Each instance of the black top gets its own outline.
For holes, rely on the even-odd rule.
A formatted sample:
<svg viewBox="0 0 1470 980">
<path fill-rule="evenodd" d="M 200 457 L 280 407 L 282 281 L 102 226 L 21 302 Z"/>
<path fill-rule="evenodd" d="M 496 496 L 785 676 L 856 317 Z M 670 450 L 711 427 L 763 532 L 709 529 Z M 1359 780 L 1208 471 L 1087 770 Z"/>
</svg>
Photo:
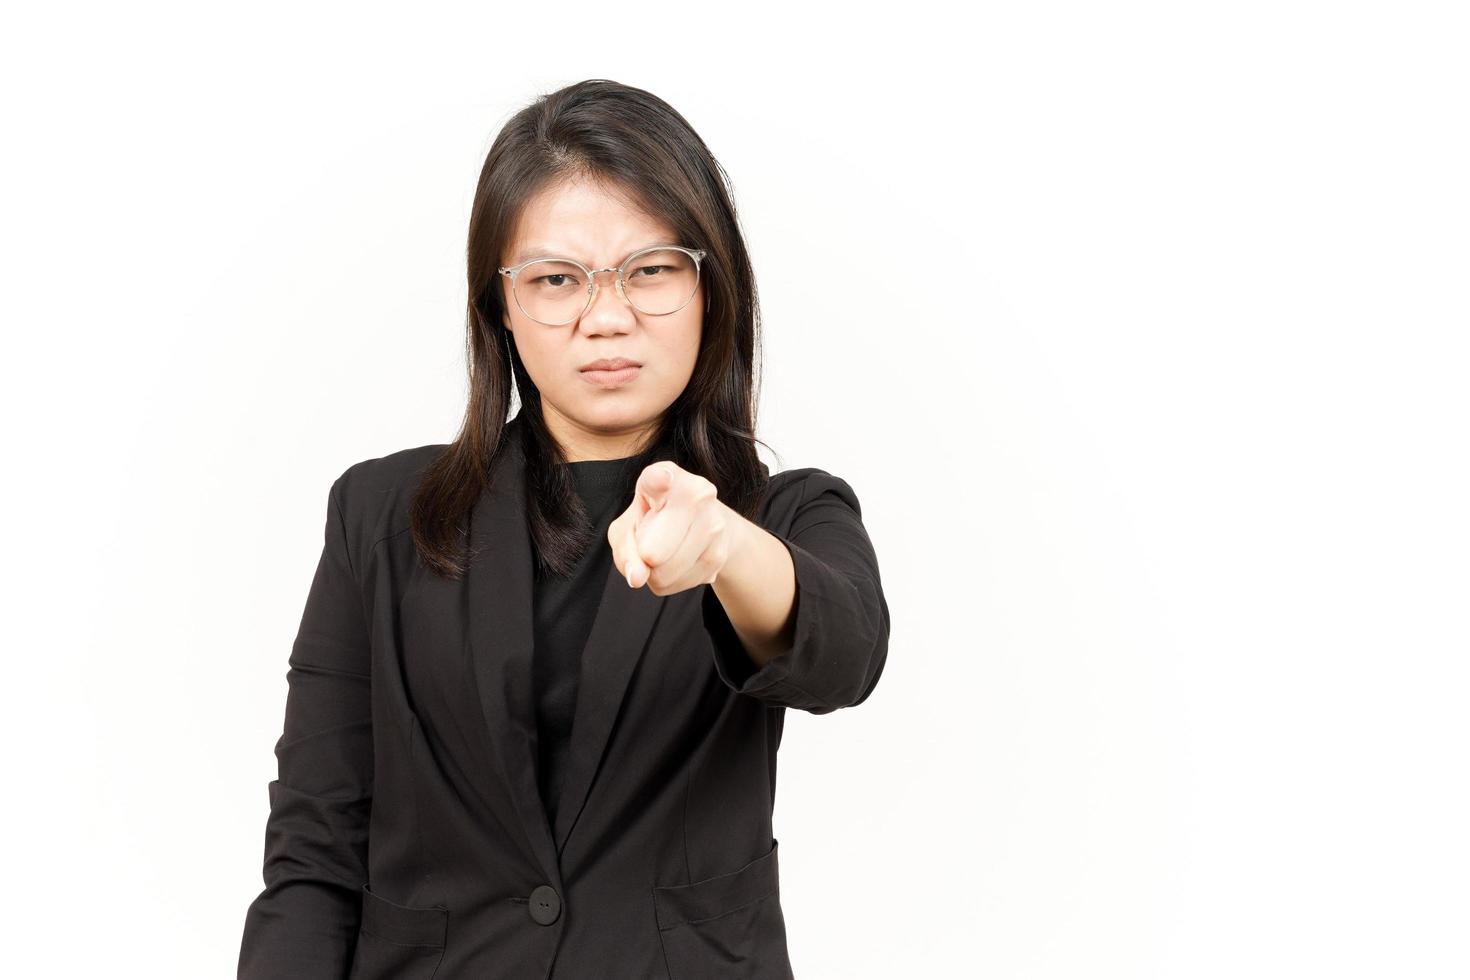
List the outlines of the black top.
<svg viewBox="0 0 1470 980">
<path fill-rule="evenodd" d="M 543 803 L 551 826 L 556 826 L 556 810 L 566 765 L 577 700 L 582 655 L 612 563 L 611 547 L 606 536 L 610 524 L 632 501 L 621 499 L 620 489 L 630 458 L 569 462 L 569 475 L 594 528 L 594 538 L 569 576 L 539 576 L 534 587 L 534 644 L 533 671 L 538 727 L 538 779 Z"/>
</svg>

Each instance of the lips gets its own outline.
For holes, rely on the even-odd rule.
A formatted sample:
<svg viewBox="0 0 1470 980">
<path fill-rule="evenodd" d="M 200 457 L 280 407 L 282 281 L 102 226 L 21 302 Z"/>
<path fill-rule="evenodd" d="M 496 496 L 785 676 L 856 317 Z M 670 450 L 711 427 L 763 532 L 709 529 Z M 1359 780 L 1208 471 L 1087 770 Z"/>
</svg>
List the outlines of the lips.
<svg viewBox="0 0 1470 980">
<path fill-rule="evenodd" d="M 592 362 L 596 365 L 600 363 L 620 363 L 625 366 L 613 369 L 601 369 L 594 366 L 581 371 L 579 377 L 588 383 L 603 389 L 616 389 L 632 383 L 640 374 L 641 366 L 625 359 L 614 359 L 602 362 Z"/>
<path fill-rule="evenodd" d="M 578 370 L 585 371 L 616 371 L 624 368 L 641 366 L 640 363 L 624 357 L 610 359 L 604 358 L 582 365 Z"/>
</svg>

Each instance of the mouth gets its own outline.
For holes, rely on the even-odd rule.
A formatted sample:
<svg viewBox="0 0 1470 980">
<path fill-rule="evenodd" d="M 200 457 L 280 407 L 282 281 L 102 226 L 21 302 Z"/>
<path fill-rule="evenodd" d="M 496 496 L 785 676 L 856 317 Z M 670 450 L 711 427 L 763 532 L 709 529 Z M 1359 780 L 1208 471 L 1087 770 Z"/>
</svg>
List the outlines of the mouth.
<svg viewBox="0 0 1470 980">
<path fill-rule="evenodd" d="M 641 365 L 634 363 L 628 362 L 623 366 L 612 369 L 600 368 L 585 368 L 580 371 L 580 375 L 583 379 L 596 386 L 603 388 L 616 388 L 633 381 L 641 371 Z"/>
<path fill-rule="evenodd" d="M 579 370 L 584 371 L 594 370 L 601 371 L 615 371 L 630 367 L 640 367 L 640 363 L 625 357 L 610 358 L 604 358 L 582 365 Z"/>
</svg>

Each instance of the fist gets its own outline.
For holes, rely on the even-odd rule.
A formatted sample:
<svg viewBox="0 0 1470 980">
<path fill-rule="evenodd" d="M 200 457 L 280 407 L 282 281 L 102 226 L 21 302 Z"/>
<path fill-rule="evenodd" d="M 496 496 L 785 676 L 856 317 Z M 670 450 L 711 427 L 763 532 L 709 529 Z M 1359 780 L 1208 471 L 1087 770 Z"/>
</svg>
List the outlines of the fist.
<svg viewBox="0 0 1470 980">
<path fill-rule="evenodd" d="M 608 534 L 614 564 L 632 589 L 647 585 L 655 595 L 665 596 L 715 581 L 729 558 L 742 518 L 717 498 L 716 486 L 705 478 L 687 471 L 666 459 L 644 467 L 636 484 L 632 504 L 609 525 Z"/>
</svg>

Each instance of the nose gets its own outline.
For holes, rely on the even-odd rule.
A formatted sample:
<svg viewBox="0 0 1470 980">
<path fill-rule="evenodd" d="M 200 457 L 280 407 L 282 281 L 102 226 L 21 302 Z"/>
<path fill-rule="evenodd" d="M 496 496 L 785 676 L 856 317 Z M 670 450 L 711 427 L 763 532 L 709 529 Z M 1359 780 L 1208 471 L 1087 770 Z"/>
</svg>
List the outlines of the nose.
<svg viewBox="0 0 1470 980">
<path fill-rule="evenodd" d="M 590 304 L 583 317 L 584 321 L 599 316 L 601 311 L 611 310 L 615 316 L 619 314 L 625 317 L 631 317 L 635 311 L 623 296 L 619 295 L 617 268 L 593 270 L 589 278 L 594 284 L 594 294 Z M 599 280 L 599 275 L 608 274 L 606 278 Z"/>
</svg>

